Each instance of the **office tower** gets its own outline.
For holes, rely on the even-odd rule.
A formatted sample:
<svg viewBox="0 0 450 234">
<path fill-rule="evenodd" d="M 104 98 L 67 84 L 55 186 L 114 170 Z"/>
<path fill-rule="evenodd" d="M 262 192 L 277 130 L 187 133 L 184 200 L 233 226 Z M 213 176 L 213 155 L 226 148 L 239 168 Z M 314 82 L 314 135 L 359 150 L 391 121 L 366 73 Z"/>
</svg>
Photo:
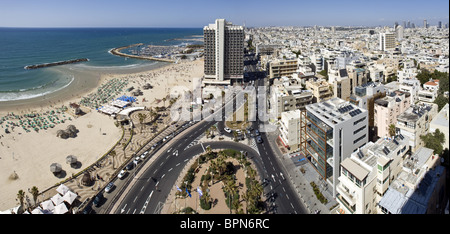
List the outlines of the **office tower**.
<svg viewBox="0 0 450 234">
<path fill-rule="evenodd" d="M 408 21 L 407 28 L 411 28 L 411 24 L 410 21 Z"/>
<path fill-rule="evenodd" d="M 442 28 L 442 22 L 440 20 L 438 23 L 438 28 Z"/>
<path fill-rule="evenodd" d="M 332 186 L 333 196 L 336 197 L 336 186 L 338 182 L 340 163 L 360 147 L 364 145 L 368 142 L 368 111 L 358 107 L 350 103 L 339 98 L 332 98 L 332 99 L 318 103 L 307 105 L 305 110 L 301 111 L 300 124 L 300 151 L 309 161 L 319 174 L 322 179 Z"/>
<path fill-rule="evenodd" d="M 379 38 L 380 47 L 379 49 L 383 51 L 388 51 L 386 50 L 394 49 L 395 47 L 395 35 L 392 33 L 380 33 L 380 40 Z"/>
<path fill-rule="evenodd" d="M 403 26 L 400 26 L 400 25 L 396 27 L 395 30 L 396 37 L 398 41 L 401 41 L 403 39 L 404 35 L 404 30 Z"/>
<path fill-rule="evenodd" d="M 238 26 L 226 21 L 225 19 L 217 19 L 214 24 L 210 24 L 204 27 L 204 78 L 203 82 L 207 84 L 216 84 L 227 85 L 235 81 L 241 81 L 243 78 L 243 71 L 244 65 L 243 61 L 244 53 L 244 30 L 243 26 Z"/>
<path fill-rule="evenodd" d="M 425 18 L 423 22 L 423 27 L 426 28 L 427 28 L 427 24 L 428 26 L 427 21 Z"/>
</svg>

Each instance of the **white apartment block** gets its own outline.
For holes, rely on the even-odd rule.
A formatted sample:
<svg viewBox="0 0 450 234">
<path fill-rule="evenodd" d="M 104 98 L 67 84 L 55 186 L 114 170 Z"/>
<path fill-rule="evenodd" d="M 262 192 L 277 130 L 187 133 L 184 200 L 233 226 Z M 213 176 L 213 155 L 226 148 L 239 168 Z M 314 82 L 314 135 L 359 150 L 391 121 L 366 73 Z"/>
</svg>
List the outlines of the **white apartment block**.
<svg viewBox="0 0 450 234">
<path fill-rule="evenodd" d="M 395 34 L 391 33 L 380 33 L 379 38 L 379 50 L 384 51 L 392 50 L 395 49 L 395 42 L 396 44 Z"/>
<path fill-rule="evenodd" d="M 291 110 L 293 111 L 289 111 L 281 113 L 281 118 L 279 122 L 280 124 L 279 128 L 280 132 L 280 137 L 283 142 L 284 146 L 288 148 L 290 152 L 293 152 L 298 150 L 300 145 L 300 115 L 301 111 L 299 110 Z"/>
<path fill-rule="evenodd" d="M 273 112 L 276 118 L 280 118 L 282 113 L 283 112 L 300 109 L 304 109 L 306 105 L 311 104 L 313 99 L 313 93 L 309 90 L 303 90 L 299 79 L 289 78 L 285 77 L 281 77 L 281 78 L 273 80 L 273 84 L 270 88 L 270 108 Z"/>
<path fill-rule="evenodd" d="M 301 130 L 300 151 L 310 162 L 322 178 L 332 186 L 333 196 L 336 197 L 336 189 L 340 168 L 340 163 L 353 152 L 368 142 L 368 111 L 360 108 L 350 103 L 339 98 L 332 98 L 332 99 L 318 103 L 307 105 L 306 110 L 302 111 L 300 128 Z"/>
<path fill-rule="evenodd" d="M 408 137 L 410 141 L 410 146 L 411 152 L 416 152 L 416 150 L 424 145 L 423 141 L 420 138 L 421 135 L 425 135 L 429 132 L 430 124 L 431 120 L 438 114 L 438 108 L 437 104 L 420 102 L 416 105 L 412 105 L 404 112 L 397 117 L 397 122 L 396 127 L 399 132 L 403 135 Z"/>
<path fill-rule="evenodd" d="M 241 26 L 237 26 L 223 19 L 217 19 L 214 24 L 209 24 L 209 26 L 205 26 L 203 30 L 204 34 L 204 78 L 203 83 L 208 84 L 229 85 L 232 80 L 243 80 L 244 64 L 244 28 Z"/>
<path fill-rule="evenodd" d="M 444 167 L 439 165 L 439 157 L 433 153 L 433 150 L 423 147 L 421 147 L 411 156 L 404 159 L 402 167 L 402 170 L 394 180 L 390 182 L 390 186 L 381 199 L 378 204 L 378 213 L 391 214 L 443 214 L 445 206 L 448 201 L 446 194 L 446 171 Z"/>
<path fill-rule="evenodd" d="M 377 203 L 379 202 L 391 183 L 398 175 L 401 171 L 404 158 L 407 157 L 409 138 L 399 135 L 391 139 L 380 138 L 375 142 L 369 142 L 364 146 L 354 152 L 340 164 L 341 168 L 337 190 L 338 194 L 337 199 L 339 206 L 337 212 L 341 214 L 369 214 L 377 213 Z"/>
</svg>

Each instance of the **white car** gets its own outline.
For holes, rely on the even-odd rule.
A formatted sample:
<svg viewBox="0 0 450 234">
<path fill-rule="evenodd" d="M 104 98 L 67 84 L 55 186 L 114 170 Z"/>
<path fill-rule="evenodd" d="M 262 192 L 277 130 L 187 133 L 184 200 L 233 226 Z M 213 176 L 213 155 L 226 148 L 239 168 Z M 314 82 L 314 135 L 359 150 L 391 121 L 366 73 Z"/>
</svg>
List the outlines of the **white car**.
<svg viewBox="0 0 450 234">
<path fill-rule="evenodd" d="M 225 127 L 224 130 L 225 131 L 228 133 L 231 133 L 231 129 L 230 129 L 227 127 Z"/>
<path fill-rule="evenodd" d="M 147 154 L 148 154 L 148 151 L 144 152 L 140 157 L 141 159 L 145 159 Z"/>
<path fill-rule="evenodd" d="M 140 161 L 140 157 L 136 157 L 133 161 L 134 164 L 138 164 Z"/>
<path fill-rule="evenodd" d="M 118 175 L 119 180 L 120 179 L 124 177 L 126 173 L 126 171 L 125 170 L 121 170 L 119 174 Z"/>
</svg>

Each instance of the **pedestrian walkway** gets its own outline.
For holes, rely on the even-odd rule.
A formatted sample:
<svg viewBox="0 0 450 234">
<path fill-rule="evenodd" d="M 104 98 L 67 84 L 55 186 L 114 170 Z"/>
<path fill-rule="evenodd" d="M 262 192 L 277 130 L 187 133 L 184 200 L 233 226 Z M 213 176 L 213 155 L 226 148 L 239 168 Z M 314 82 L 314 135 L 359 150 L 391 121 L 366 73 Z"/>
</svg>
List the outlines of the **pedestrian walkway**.
<svg viewBox="0 0 450 234">
<path fill-rule="evenodd" d="M 334 214 L 334 208 L 338 204 L 332 196 L 332 192 L 327 183 L 321 180 L 314 168 L 309 162 L 303 163 L 294 163 L 294 161 L 289 154 L 282 154 L 279 147 L 285 147 L 281 145 L 278 145 L 276 141 L 278 137 L 278 131 L 270 133 L 266 133 L 269 143 L 277 158 L 288 174 L 289 180 L 302 202 L 311 214 L 315 214 L 317 210 L 321 214 Z M 327 200 L 326 204 L 321 203 L 316 196 L 310 183 L 313 182 L 318 186 L 320 191 Z"/>
</svg>

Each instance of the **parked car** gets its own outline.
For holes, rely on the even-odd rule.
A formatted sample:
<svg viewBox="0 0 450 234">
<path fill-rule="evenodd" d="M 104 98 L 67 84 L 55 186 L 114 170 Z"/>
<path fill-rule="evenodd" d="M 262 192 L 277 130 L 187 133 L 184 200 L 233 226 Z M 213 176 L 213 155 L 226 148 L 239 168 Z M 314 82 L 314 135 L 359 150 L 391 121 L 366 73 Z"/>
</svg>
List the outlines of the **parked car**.
<svg viewBox="0 0 450 234">
<path fill-rule="evenodd" d="M 230 129 L 227 127 L 225 127 L 224 130 L 225 131 L 228 133 L 231 133 L 231 129 Z"/>
<path fill-rule="evenodd" d="M 257 136 L 261 135 L 260 134 L 259 130 L 255 130 L 255 135 Z"/>
<path fill-rule="evenodd" d="M 99 193 L 94 199 L 93 203 L 95 207 L 99 207 L 101 202 L 102 202 L 102 201 L 104 197 L 103 198 L 103 193 Z"/>
<path fill-rule="evenodd" d="M 105 192 L 107 193 L 111 192 L 112 188 L 113 190 L 114 184 L 115 183 L 112 182 L 108 183 L 108 184 L 105 188 Z"/>
<path fill-rule="evenodd" d="M 145 159 L 148 153 L 148 151 L 144 152 L 140 157 L 141 159 Z"/>
<path fill-rule="evenodd" d="M 133 162 L 130 162 L 126 167 L 126 168 L 124 169 L 129 170 L 133 169 L 134 165 Z"/>
<path fill-rule="evenodd" d="M 133 161 L 133 163 L 137 165 L 140 161 L 140 157 L 136 157 Z"/>
<path fill-rule="evenodd" d="M 125 170 L 121 170 L 118 175 L 118 178 L 121 179 L 125 176 L 126 172 Z"/>
</svg>

